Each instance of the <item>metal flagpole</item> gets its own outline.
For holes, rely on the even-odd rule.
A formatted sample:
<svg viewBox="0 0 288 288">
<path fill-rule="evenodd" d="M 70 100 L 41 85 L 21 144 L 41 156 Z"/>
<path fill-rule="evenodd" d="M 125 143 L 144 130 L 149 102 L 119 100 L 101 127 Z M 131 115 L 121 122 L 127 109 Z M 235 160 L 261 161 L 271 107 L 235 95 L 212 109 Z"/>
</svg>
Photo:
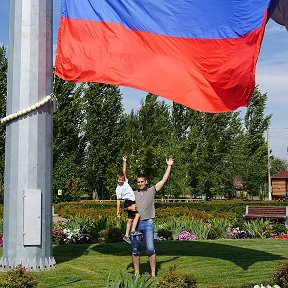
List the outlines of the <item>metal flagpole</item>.
<svg viewBox="0 0 288 288">
<path fill-rule="evenodd" d="M 52 115 L 52 105 L 49 96 L 52 92 L 52 11 L 53 5 L 51 0 L 10 0 L 10 6 L 8 72 L 8 81 L 6 129 L 5 164 L 4 193 L 4 237 L 3 256 L 0 260 L 0 270 L 8 270 L 20 265 L 30 270 L 41 270 L 53 268 L 56 264 L 52 254 Z"/>
</svg>

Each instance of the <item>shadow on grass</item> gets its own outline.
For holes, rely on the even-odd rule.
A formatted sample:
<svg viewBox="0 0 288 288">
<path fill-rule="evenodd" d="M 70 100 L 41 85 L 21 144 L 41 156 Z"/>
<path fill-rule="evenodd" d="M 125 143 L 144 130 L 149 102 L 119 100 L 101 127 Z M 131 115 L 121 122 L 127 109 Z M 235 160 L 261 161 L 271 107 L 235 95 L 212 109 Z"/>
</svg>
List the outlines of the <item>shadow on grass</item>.
<svg viewBox="0 0 288 288">
<path fill-rule="evenodd" d="M 139 270 L 141 271 L 141 275 L 146 274 L 144 273 L 150 274 L 150 263 L 148 257 L 147 257 L 143 255 L 141 259 Z M 165 263 L 176 260 L 177 259 L 181 257 L 179 256 L 174 256 L 169 259 L 165 260 L 159 260 L 159 258 L 157 259 L 156 272 L 156 276 L 161 268 L 161 266 L 164 262 Z M 133 269 L 128 273 L 134 274 L 133 268 L 134 269 L 132 260 L 131 258 L 131 263 L 127 265 L 127 270 L 128 272 L 131 267 Z M 143 258 L 145 259 L 142 259 Z"/>
<path fill-rule="evenodd" d="M 89 248 L 92 244 L 67 244 L 63 245 L 53 246 L 53 255 L 55 259 L 57 264 L 64 263 L 62 262 L 67 262 L 76 258 L 78 258 L 89 253 Z"/>
<path fill-rule="evenodd" d="M 189 242 L 187 241 L 166 241 L 164 242 L 156 242 L 156 250 L 157 255 L 169 256 L 176 257 L 170 261 L 182 256 L 193 256 L 202 257 L 217 258 L 231 262 L 246 270 L 252 265 L 261 261 L 271 261 L 287 259 L 280 255 L 270 253 L 253 249 L 240 247 L 212 242 L 193 241 Z M 131 254 L 131 247 L 128 245 L 116 243 L 114 244 L 106 244 L 93 246 L 93 250 L 99 253 L 117 256 L 126 256 Z M 149 271 L 149 262 L 142 269 Z M 143 253 L 143 257 L 145 254 L 145 245 L 142 245 Z M 162 264 L 157 261 L 157 265 Z"/>
</svg>

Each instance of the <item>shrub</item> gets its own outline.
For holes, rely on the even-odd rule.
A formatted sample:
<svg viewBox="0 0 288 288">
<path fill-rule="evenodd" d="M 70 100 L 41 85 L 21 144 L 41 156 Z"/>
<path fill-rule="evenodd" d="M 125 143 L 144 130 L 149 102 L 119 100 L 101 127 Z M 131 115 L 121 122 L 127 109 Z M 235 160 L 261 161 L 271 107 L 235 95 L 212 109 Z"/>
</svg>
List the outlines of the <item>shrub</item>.
<svg viewBox="0 0 288 288">
<path fill-rule="evenodd" d="M 0 234 L 3 234 L 3 226 L 4 222 L 3 218 L 0 218 Z"/>
<path fill-rule="evenodd" d="M 210 220 L 210 227 L 208 237 L 210 239 L 225 238 L 226 234 L 228 230 L 229 225 L 228 220 L 219 218 L 215 218 Z"/>
<path fill-rule="evenodd" d="M 238 227 L 237 227 L 233 229 L 232 228 L 228 228 L 228 230 L 226 236 L 227 238 L 232 239 L 238 239 L 249 238 L 253 238 L 253 236 L 248 232 L 242 230 Z"/>
<path fill-rule="evenodd" d="M 8 271 L 6 275 L 1 279 L 0 287 L 11 288 L 32 288 L 37 287 L 38 283 L 38 279 L 34 276 L 27 272 L 25 268 L 20 265 L 15 268 L 15 269 Z"/>
<path fill-rule="evenodd" d="M 172 230 L 164 228 L 159 228 L 157 234 L 160 239 L 163 238 L 161 239 L 168 240 L 173 240 L 172 231 Z"/>
<path fill-rule="evenodd" d="M 58 244 L 64 244 L 65 242 L 65 235 L 62 229 L 53 229 L 52 233 L 52 237 L 53 243 Z"/>
<path fill-rule="evenodd" d="M 117 242 L 122 240 L 122 231 L 120 228 L 116 227 L 109 227 L 106 229 L 104 229 L 99 232 L 99 236 L 98 240 L 102 242 Z"/>
<path fill-rule="evenodd" d="M 280 264 L 274 272 L 273 271 L 272 277 L 275 283 L 281 287 L 282 288 L 288 288 L 288 262 L 287 262 Z"/>
<path fill-rule="evenodd" d="M 287 229 L 285 225 L 286 224 L 280 223 L 275 223 L 274 225 L 273 223 L 272 229 L 272 233 L 273 235 L 277 235 L 286 234 L 287 233 Z"/>
<path fill-rule="evenodd" d="M 187 229 L 190 231 L 195 235 L 196 239 L 201 240 L 207 240 L 208 238 L 210 228 L 209 228 L 207 224 L 201 221 L 197 220 L 193 220 L 191 221 L 190 222 L 190 227 Z"/>
<path fill-rule="evenodd" d="M 164 229 L 172 231 L 172 237 L 174 240 L 178 236 L 181 231 L 185 230 L 183 224 L 182 218 L 172 218 L 164 222 L 158 223 L 155 224 L 158 225 L 159 229 Z"/>
<path fill-rule="evenodd" d="M 63 230 L 64 237 L 61 235 L 58 231 L 59 236 L 60 240 L 62 240 L 60 237 L 63 237 L 64 244 L 65 243 L 88 243 L 91 241 L 91 237 L 89 234 L 92 224 L 91 220 L 87 217 L 74 217 L 76 218 L 71 217 L 67 222 L 63 222 L 58 228 Z"/>
<path fill-rule="evenodd" d="M 176 266 L 172 266 L 169 268 L 169 272 L 168 272 L 163 276 L 164 277 L 159 279 L 157 284 L 157 288 L 192 288 L 197 287 L 196 283 L 196 279 L 192 273 L 186 274 L 177 273 L 175 270 L 176 270 Z"/>
<path fill-rule="evenodd" d="M 205 240 L 208 238 L 209 228 L 203 221 L 190 219 L 187 217 L 179 217 L 177 218 L 175 217 L 159 224 L 159 227 L 171 230 L 173 239 L 177 239 L 178 235 L 183 231 L 191 231 L 193 235 L 195 235 L 196 239 L 201 240 L 199 239 Z"/>
<path fill-rule="evenodd" d="M 272 226 L 270 221 L 269 220 L 261 219 L 257 219 L 249 221 L 248 221 L 244 223 L 244 228 L 254 237 L 267 238 L 271 237 L 272 233 Z"/>
</svg>

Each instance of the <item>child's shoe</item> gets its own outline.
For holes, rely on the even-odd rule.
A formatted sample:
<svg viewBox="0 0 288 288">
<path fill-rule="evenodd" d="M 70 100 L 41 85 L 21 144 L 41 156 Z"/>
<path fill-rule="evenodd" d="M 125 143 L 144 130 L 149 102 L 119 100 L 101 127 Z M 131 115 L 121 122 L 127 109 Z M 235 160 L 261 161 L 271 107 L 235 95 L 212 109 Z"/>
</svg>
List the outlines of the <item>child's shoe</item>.
<svg viewBox="0 0 288 288">
<path fill-rule="evenodd" d="M 124 235 L 122 239 L 128 243 L 131 244 L 131 242 L 130 238 Z"/>
<path fill-rule="evenodd" d="M 135 232 L 131 232 L 131 236 L 134 237 L 132 236 L 137 236 L 142 235 L 142 233 L 137 231 L 133 231 Z"/>
</svg>

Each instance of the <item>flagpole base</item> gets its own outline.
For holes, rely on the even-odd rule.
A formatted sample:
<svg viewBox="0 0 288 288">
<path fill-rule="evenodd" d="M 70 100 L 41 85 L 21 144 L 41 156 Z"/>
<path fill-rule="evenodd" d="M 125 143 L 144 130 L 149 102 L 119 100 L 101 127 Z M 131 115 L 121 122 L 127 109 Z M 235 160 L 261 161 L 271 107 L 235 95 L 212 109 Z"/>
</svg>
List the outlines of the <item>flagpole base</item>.
<svg viewBox="0 0 288 288">
<path fill-rule="evenodd" d="M 50 270 L 55 268 L 56 266 L 56 262 L 54 258 L 55 257 L 48 257 L 36 259 L 37 258 L 29 259 L 16 259 L 0 257 L 0 271 L 8 271 L 16 268 L 19 266 L 23 267 L 28 271 L 37 271 Z"/>
</svg>

